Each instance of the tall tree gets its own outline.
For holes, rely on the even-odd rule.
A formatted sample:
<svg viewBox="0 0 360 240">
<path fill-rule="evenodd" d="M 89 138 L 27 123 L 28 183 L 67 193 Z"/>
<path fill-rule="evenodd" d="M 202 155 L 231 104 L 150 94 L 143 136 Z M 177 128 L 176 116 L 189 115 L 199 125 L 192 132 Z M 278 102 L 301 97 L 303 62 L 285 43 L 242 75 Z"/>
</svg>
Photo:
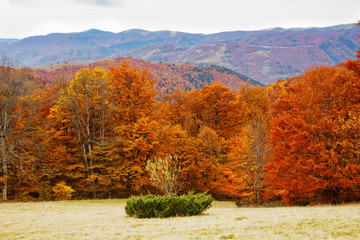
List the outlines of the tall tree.
<svg viewBox="0 0 360 240">
<path fill-rule="evenodd" d="M 113 103 L 112 112 L 112 118 L 115 125 L 115 130 L 116 136 L 112 151 L 112 158 L 117 160 L 113 164 L 117 163 L 117 168 L 120 172 L 126 194 L 143 192 L 146 190 L 146 187 L 151 185 L 149 176 L 146 171 L 146 161 L 155 154 L 158 144 L 157 139 L 160 126 L 155 117 L 157 105 L 156 96 L 156 92 L 154 89 L 154 80 L 150 79 L 150 75 L 145 69 L 141 72 L 137 71 L 136 68 L 129 68 L 127 61 L 120 66 L 109 68 L 109 90 L 111 93 L 111 98 Z"/>
<path fill-rule="evenodd" d="M 231 113 L 236 112 L 236 109 L 234 103 L 235 97 L 235 93 L 231 91 L 228 87 L 221 85 L 221 83 L 216 82 L 208 86 L 204 86 L 201 90 L 199 95 L 199 99 L 197 99 L 201 106 L 200 119 L 204 125 L 215 130 L 219 135 L 223 137 L 227 137 L 233 133 L 237 126 L 238 122 L 235 115 Z"/>
<path fill-rule="evenodd" d="M 271 122 L 271 142 L 272 158 L 267 170 L 267 177 L 276 196 L 286 203 L 292 204 L 317 201 L 322 202 L 337 202 L 351 199 L 355 200 L 359 196 L 360 178 L 360 168 L 354 143 L 358 142 L 358 121 L 356 117 L 360 112 L 360 86 L 359 76 L 343 67 L 318 67 L 308 71 L 296 82 L 287 88 L 287 94 L 283 94 L 276 102 L 273 108 L 273 118 Z M 357 134 L 348 134 L 353 132 Z"/>
<path fill-rule="evenodd" d="M 104 70 L 96 68 L 94 69 L 83 69 L 77 73 L 75 78 L 70 82 L 68 87 L 61 91 L 60 96 L 55 106 L 53 106 L 51 110 L 53 115 L 70 128 L 76 135 L 80 146 L 83 165 L 86 171 L 88 179 L 92 184 L 92 188 L 93 198 L 96 198 L 96 178 L 99 173 L 92 154 L 95 146 L 104 146 L 105 133 L 107 129 L 107 125 L 110 112 L 109 107 L 110 101 L 106 86 L 107 82 L 107 75 Z"/>
<path fill-rule="evenodd" d="M 237 98 L 237 105 L 245 115 L 243 118 L 245 122 L 242 126 L 240 133 L 236 136 L 230 139 L 230 148 L 228 156 L 230 164 L 246 183 L 256 199 L 258 203 L 262 203 L 262 195 L 264 191 L 264 185 L 265 167 L 268 161 L 269 155 L 268 143 L 269 141 L 269 106 L 270 102 L 263 89 L 258 87 L 253 87 L 245 86 L 240 89 Z"/>
<path fill-rule="evenodd" d="M 20 69 L 14 69 L 20 65 L 13 59 L 6 57 L 2 57 L 0 60 L 0 125 L 1 165 L 2 199 L 7 201 L 8 197 L 9 167 L 15 168 L 19 171 L 23 171 L 22 164 L 24 159 L 16 152 L 20 150 L 20 147 L 23 139 L 32 129 L 31 127 L 36 109 L 36 104 L 25 96 L 31 92 L 35 84 L 29 81 L 26 74 Z M 16 160 L 21 164 L 16 164 Z"/>
</svg>

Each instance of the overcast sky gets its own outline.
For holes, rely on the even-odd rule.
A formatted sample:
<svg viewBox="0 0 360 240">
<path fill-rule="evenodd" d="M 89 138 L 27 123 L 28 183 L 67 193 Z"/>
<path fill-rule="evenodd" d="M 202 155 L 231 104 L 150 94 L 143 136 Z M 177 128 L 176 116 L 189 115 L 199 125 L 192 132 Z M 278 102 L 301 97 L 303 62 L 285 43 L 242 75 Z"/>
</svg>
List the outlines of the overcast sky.
<svg viewBox="0 0 360 240">
<path fill-rule="evenodd" d="M 94 0 L 0 0 L 0 38 L 22 38 L 35 35 L 43 35 L 54 32 L 79 32 L 94 28 L 115 32 L 119 32 L 130 29 L 137 28 L 148 30 L 169 30 L 196 33 L 211 33 L 238 30 L 256 30 L 277 27 L 289 28 L 296 27 L 322 27 L 357 22 L 360 18 L 360 0 L 219 0 Z"/>
</svg>

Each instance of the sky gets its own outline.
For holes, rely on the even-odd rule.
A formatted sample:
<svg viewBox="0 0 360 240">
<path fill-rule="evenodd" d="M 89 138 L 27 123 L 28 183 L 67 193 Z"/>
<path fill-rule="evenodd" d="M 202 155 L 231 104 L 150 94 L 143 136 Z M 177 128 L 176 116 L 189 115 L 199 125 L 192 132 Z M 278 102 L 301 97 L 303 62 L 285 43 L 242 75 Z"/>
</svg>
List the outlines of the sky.
<svg viewBox="0 0 360 240">
<path fill-rule="evenodd" d="M 323 27 L 357 22 L 360 18 L 360 0 L 219 0 L 92 0 L 0 0 L 0 38 L 24 38 L 29 36 L 44 35 L 55 32 L 60 33 L 79 32 L 94 28 L 115 33 L 135 28 L 152 31 L 163 30 L 180 31 L 194 33 L 213 33 L 240 30 L 258 30 L 276 27 L 288 28 Z"/>
</svg>

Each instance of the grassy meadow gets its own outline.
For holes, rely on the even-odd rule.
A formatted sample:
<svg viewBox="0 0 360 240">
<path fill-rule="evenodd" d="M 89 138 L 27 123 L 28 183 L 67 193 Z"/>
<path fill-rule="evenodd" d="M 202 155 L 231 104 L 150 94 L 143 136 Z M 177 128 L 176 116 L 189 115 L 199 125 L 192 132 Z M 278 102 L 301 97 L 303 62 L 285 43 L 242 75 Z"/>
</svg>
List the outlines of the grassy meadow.
<svg viewBox="0 0 360 240">
<path fill-rule="evenodd" d="M 290 207 L 268 208 L 238 208 L 233 202 L 214 202 L 212 207 L 202 215 L 190 217 L 181 217 L 162 219 L 141 219 L 127 216 L 124 209 L 126 200 L 84 200 L 82 201 L 34 202 L 18 203 L 0 203 L 0 239 L 208 239 L 339 239 L 360 239 L 360 204 L 352 204 L 336 206 Z"/>
</svg>

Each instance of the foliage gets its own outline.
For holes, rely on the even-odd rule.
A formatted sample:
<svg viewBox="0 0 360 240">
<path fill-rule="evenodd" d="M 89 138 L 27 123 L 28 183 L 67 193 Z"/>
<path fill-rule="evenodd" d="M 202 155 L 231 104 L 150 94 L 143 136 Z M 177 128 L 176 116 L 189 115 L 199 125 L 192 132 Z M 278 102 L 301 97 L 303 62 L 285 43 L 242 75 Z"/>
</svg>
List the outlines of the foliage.
<svg viewBox="0 0 360 240">
<path fill-rule="evenodd" d="M 307 202 L 321 202 L 336 203 L 358 199 L 360 186 L 360 175 L 359 148 L 357 143 L 359 138 L 359 122 L 357 117 L 360 112 L 360 82 L 357 76 L 344 67 L 318 67 L 308 71 L 296 82 L 286 89 L 287 93 L 283 95 L 274 103 L 271 124 L 271 147 L 272 157 L 267 169 L 267 176 L 274 195 L 285 204 L 303 204 Z"/>
<path fill-rule="evenodd" d="M 82 159 L 82 163 L 85 169 L 87 178 L 92 184 L 93 197 L 96 198 L 96 191 L 95 180 L 97 172 L 96 163 L 93 158 L 92 153 L 95 146 L 104 145 L 105 132 L 108 127 L 109 103 L 108 94 L 106 90 L 107 76 L 104 70 L 102 70 L 97 68 L 92 70 L 88 69 L 83 69 L 77 73 L 75 78 L 71 81 L 67 87 L 61 91 L 58 99 L 50 111 L 53 117 L 63 124 L 67 126 L 72 133 L 76 136 L 80 148 Z"/>
<path fill-rule="evenodd" d="M 95 64 L 83 69 L 75 68 L 61 70 L 53 83 L 42 87 L 38 85 L 38 78 L 28 69 L 15 69 L 8 66 L 0 66 L 0 109 L 1 161 L 0 178 L 3 199 L 20 200 L 40 200 L 51 199 L 51 187 L 64 181 L 73 187 L 77 199 L 96 198 L 122 198 L 149 192 L 169 194 L 182 193 L 192 190 L 197 193 L 207 192 L 217 199 L 247 203 L 279 201 L 283 204 L 311 204 L 321 202 L 335 203 L 360 200 L 360 104 L 360 60 L 350 60 L 340 66 L 315 68 L 298 77 L 284 80 L 265 88 L 244 85 L 235 91 L 219 83 L 202 86 L 194 83 L 199 89 L 189 91 L 190 86 L 186 85 L 185 89 L 166 94 L 162 89 L 160 93 L 155 90 L 158 83 L 146 69 L 139 71 L 147 63 L 129 61 L 115 60 L 101 62 L 106 69 L 95 68 Z M 182 68 L 188 78 L 194 77 L 186 71 L 192 69 L 199 78 L 217 80 L 219 76 L 206 74 L 201 67 L 195 67 L 185 64 L 167 64 L 168 68 Z M 165 69 L 162 81 L 168 81 L 172 76 Z M 177 157 L 165 161 L 169 154 Z M 166 89 L 170 82 L 162 83 Z M 157 176 L 155 169 L 161 170 Z"/>
<path fill-rule="evenodd" d="M 179 90 L 186 91 L 197 89 L 199 90 L 205 86 L 215 82 L 220 82 L 233 90 L 237 89 L 249 79 L 253 85 L 261 85 L 261 83 L 253 80 L 246 76 L 223 67 L 213 66 L 198 66 L 187 63 L 165 63 L 144 61 L 139 59 L 118 57 L 119 58 L 99 61 L 83 65 L 74 63 L 68 64 L 60 64 L 54 65 L 49 68 L 44 67 L 34 70 L 34 75 L 39 77 L 41 81 L 51 84 L 62 74 L 65 72 L 73 76 L 83 68 L 86 67 L 91 69 L 98 68 L 106 69 L 110 66 L 115 67 L 121 66 L 124 62 L 128 62 L 128 67 L 135 68 L 141 73 L 142 69 L 147 69 L 151 74 L 151 78 L 155 79 L 154 87 L 160 96 Z"/>
<path fill-rule="evenodd" d="M 263 195 L 265 188 L 265 167 L 268 161 L 269 155 L 268 145 L 269 139 L 269 100 L 264 91 L 260 88 L 249 87 L 240 88 L 240 93 L 238 96 L 238 101 L 242 102 L 245 115 L 246 122 L 243 126 L 239 134 L 229 140 L 229 162 L 236 173 L 243 177 L 243 179 L 250 191 L 249 195 L 256 199 L 256 200 L 259 205 L 262 201 Z"/>
<path fill-rule="evenodd" d="M 172 195 L 170 196 L 158 196 L 150 195 L 134 197 L 130 198 L 127 202 L 125 208 L 127 214 L 131 216 L 136 216 L 140 218 L 164 217 L 181 216 L 187 216 L 198 215 L 202 213 L 208 209 L 213 201 L 213 198 L 205 193 L 201 194 L 195 194 L 191 192 L 187 194 L 179 196 Z"/>
<path fill-rule="evenodd" d="M 29 78 L 26 72 L 21 69 L 15 69 L 20 66 L 15 60 L 3 56 L 0 60 L 0 167 L 0 179 L 2 191 L 2 200 L 8 200 L 8 194 L 11 190 L 8 185 L 18 184 L 18 187 L 25 192 L 30 192 L 34 186 L 28 182 L 36 181 L 36 176 L 30 171 L 37 168 L 37 160 L 28 152 L 29 144 L 29 136 L 33 130 L 40 94 L 35 90 L 37 85 L 36 82 L 32 82 Z M 27 189 L 22 189 L 24 185 L 27 186 Z"/>
<path fill-rule="evenodd" d="M 146 169 L 150 175 L 150 179 L 153 185 L 160 188 L 165 195 L 176 195 L 182 185 L 180 177 L 181 168 L 181 164 L 176 156 L 169 155 L 164 158 L 159 157 L 155 157 L 154 161 L 148 160 L 147 162 Z"/>
<path fill-rule="evenodd" d="M 53 194 L 56 200 L 71 200 L 72 196 L 72 195 L 75 191 L 69 186 L 64 182 L 61 182 L 57 184 L 51 189 L 53 190 Z"/>
</svg>

